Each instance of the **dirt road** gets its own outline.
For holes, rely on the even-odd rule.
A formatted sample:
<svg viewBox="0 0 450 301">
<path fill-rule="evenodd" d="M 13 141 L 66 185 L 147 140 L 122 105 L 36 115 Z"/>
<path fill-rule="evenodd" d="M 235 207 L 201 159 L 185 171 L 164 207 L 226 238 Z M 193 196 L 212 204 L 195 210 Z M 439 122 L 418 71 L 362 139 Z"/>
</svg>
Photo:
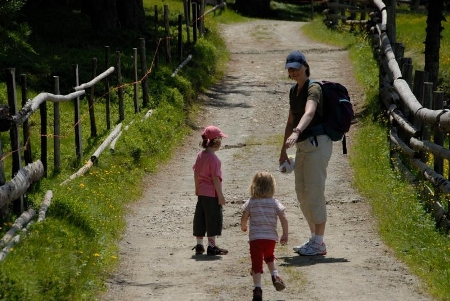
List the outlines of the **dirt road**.
<svg viewBox="0 0 450 301">
<path fill-rule="evenodd" d="M 287 246 L 276 246 L 280 274 L 288 286 L 283 292 L 277 292 L 272 286 L 267 268 L 263 276 L 263 300 L 391 300 L 433 300 L 421 291 L 417 278 L 409 274 L 405 266 L 397 261 L 378 237 L 368 204 L 351 186 L 352 172 L 348 164 L 352 141 L 350 132 L 348 142 L 350 148 L 348 156 L 342 155 L 342 145 L 337 142 L 330 162 L 326 194 L 328 202 L 329 218 L 325 237 L 328 247 L 327 256 L 303 257 L 292 252 L 292 247 L 304 241 L 310 234 L 296 201 L 293 174 L 286 175 L 277 172 L 279 151 L 288 111 L 288 91 L 293 82 L 288 79 L 284 66 L 285 57 L 290 51 L 298 49 L 303 51 L 310 65 L 312 78 L 334 80 L 346 85 L 358 111 L 363 96 L 353 77 L 346 51 L 314 42 L 303 36 L 300 30 L 302 23 L 275 21 L 254 21 L 250 23 L 223 26 L 223 34 L 231 53 L 231 57 L 225 79 L 202 96 L 205 106 L 196 131 L 183 144 L 170 162 L 161 168 L 161 172 L 148 177 L 143 184 L 146 188 L 142 199 L 130 207 L 130 213 L 127 218 L 128 226 L 121 243 L 120 266 L 108 282 L 109 291 L 103 295 L 103 300 L 252 300 L 252 280 L 249 274 L 250 262 L 246 233 L 240 232 L 240 206 L 248 197 L 248 187 L 255 171 L 264 170 L 273 171 L 278 185 L 275 197 L 286 205 L 289 224 L 289 242 Z M 224 232 L 217 240 L 219 246 L 229 249 L 229 255 L 215 257 L 194 255 L 195 239 L 192 235 L 192 222 L 196 201 L 194 190 L 192 168 L 200 139 L 200 129 L 210 123 L 218 126 L 230 137 L 223 140 L 223 147 L 217 154 L 222 162 L 224 190 L 227 203 L 224 209 Z"/>
</svg>

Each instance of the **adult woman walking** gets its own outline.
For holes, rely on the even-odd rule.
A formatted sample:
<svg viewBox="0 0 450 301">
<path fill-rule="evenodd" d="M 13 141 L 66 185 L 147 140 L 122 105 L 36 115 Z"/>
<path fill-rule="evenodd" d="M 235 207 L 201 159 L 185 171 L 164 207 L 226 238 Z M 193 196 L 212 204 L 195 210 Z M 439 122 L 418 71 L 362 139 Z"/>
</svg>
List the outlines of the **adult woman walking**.
<svg viewBox="0 0 450 301">
<path fill-rule="evenodd" d="M 295 165 L 294 169 L 295 181 L 295 189 L 301 210 L 308 224 L 311 234 L 308 240 L 301 245 L 294 247 L 294 251 L 302 255 L 310 256 L 317 255 L 325 255 L 327 251 L 324 236 L 327 217 L 326 203 L 324 194 L 328 163 L 332 152 L 332 141 L 321 129 L 323 106 L 323 100 L 321 86 L 310 81 L 310 68 L 303 53 L 299 51 L 294 51 L 287 55 L 285 67 L 288 71 L 289 77 L 297 81 L 291 88 L 289 94 L 290 109 L 285 129 L 283 144 L 278 162 L 282 164 L 289 159 L 286 151 L 289 147 L 296 146 Z"/>
</svg>

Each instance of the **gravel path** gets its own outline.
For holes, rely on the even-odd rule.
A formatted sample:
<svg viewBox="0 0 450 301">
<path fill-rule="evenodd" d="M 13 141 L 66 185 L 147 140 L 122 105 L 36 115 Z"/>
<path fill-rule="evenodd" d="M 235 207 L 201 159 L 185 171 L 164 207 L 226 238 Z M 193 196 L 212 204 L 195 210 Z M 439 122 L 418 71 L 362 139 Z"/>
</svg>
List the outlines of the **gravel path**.
<svg viewBox="0 0 450 301">
<path fill-rule="evenodd" d="M 288 112 L 288 91 L 293 82 L 288 79 L 284 66 L 285 57 L 290 51 L 298 49 L 303 51 L 311 67 L 312 78 L 338 81 L 347 86 L 357 111 L 361 108 L 362 93 L 354 79 L 346 51 L 311 41 L 302 35 L 300 28 L 304 23 L 266 20 L 222 26 L 223 34 L 231 54 L 227 73 L 221 82 L 202 95 L 204 107 L 193 135 L 185 140 L 172 160 L 156 174 L 148 176 L 144 182 L 145 192 L 141 200 L 130 206 L 130 213 L 127 217 L 128 226 L 121 242 L 120 266 L 107 283 L 109 290 L 102 296 L 103 300 L 252 300 L 252 280 L 249 274 L 250 262 L 246 233 L 239 231 L 240 207 L 248 195 L 248 188 L 253 175 L 258 170 L 273 171 L 278 184 L 276 196 L 286 207 L 289 224 L 289 245 L 276 247 L 280 274 L 288 287 L 279 293 L 272 287 L 267 269 L 263 275 L 263 300 L 410 300 L 433 300 L 421 291 L 419 281 L 408 272 L 407 268 L 393 257 L 390 251 L 379 239 L 368 203 L 352 187 L 352 172 L 348 164 L 348 156 L 351 156 L 352 132 L 358 129 L 355 124 L 348 138 L 349 154 L 343 156 L 341 143 L 335 143 L 333 155 L 329 165 L 326 195 L 328 202 L 329 218 L 325 237 L 328 247 L 327 256 L 303 257 L 293 253 L 292 247 L 304 241 L 310 232 L 295 199 L 293 174 L 286 175 L 276 172 L 281 141 Z M 221 257 L 195 256 L 191 248 L 196 244 L 192 232 L 192 222 L 196 201 L 194 190 L 192 168 L 199 145 L 201 128 L 209 124 L 218 125 L 230 137 L 223 140 L 224 147 L 217 154 L 222 162 L 225 195 L 227 203 L 224 209 L 224 231 L 217 241 L 219 246 L 229 249 L 229 254 Z"/>
</svg>

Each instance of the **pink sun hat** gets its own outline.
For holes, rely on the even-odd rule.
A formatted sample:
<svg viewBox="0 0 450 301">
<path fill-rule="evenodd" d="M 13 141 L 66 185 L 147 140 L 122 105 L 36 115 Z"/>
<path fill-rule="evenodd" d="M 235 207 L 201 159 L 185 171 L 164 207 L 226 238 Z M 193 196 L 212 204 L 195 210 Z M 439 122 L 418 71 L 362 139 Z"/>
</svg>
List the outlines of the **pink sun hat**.
<svg viewBox="0 0 450 301">
<path fill-rule="evenodd" d="M 214 126 L 206 126 L 201 135 L 204 139 L 212 140 L 219 137 L 227 138 L 228 136 L 219 129 L 218 127 Z"/>
</svg>

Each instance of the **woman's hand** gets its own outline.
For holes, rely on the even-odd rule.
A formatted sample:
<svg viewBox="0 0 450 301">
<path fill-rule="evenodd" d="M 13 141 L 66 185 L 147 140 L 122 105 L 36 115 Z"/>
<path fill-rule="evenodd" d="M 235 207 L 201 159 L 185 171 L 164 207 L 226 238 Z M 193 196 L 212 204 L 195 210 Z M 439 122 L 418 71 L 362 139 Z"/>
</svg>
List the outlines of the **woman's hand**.
<svg viewBox="0 0 450 301">
<path fill-rule="evenodd" d="M 287 139 L 285 144 L 286 148 L 292 147 L 297 141 L 299 134 L 297 132 L 293 132 L 288 138 L 289 139 Z"/>
</svg>

